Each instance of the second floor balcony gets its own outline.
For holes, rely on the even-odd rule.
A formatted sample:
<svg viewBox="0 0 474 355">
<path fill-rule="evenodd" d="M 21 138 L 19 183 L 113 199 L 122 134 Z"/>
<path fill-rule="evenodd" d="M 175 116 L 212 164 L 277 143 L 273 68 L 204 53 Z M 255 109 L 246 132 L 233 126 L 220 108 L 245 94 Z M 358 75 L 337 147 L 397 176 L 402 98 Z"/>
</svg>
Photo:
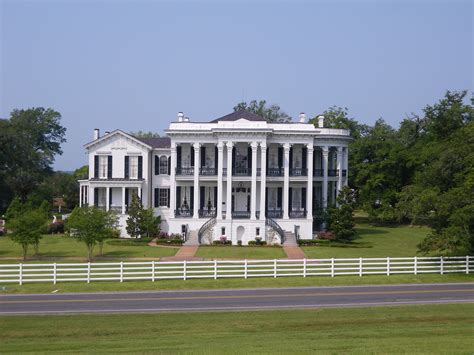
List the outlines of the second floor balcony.
<svg viewBox="0 0 474 355">
<path fill-rule="evenodd" d="M 284 176 L 284 168 L 280 167 L 269 167 L 267 170 L 267 176 L 273 177 L 277 177 Z"/>
<path fill-rule="evenodd" d="M 307 176 L 307 169 L 305 168 L 291 168 L 290 171 L 290 176 Z"/>
<path fill-rule="evenodd" d="M 189 208 L 180 208 L 175 210 L 175 217 L 188 218 L 192 218 L 193 216 L 193 210 Z"/>
<path fill-rule="evenodd" d="M 176 167 L 176 175 L 183 176 L 190 176 L 194 175 L 194 167 Z"/>
<path fill-rule="evenodd" d="M 217 175 L 217 171 L 215 167 L 201 167 L 200 170 L 200 175 L 203 176 L 213 176 Z"/>
</svg>

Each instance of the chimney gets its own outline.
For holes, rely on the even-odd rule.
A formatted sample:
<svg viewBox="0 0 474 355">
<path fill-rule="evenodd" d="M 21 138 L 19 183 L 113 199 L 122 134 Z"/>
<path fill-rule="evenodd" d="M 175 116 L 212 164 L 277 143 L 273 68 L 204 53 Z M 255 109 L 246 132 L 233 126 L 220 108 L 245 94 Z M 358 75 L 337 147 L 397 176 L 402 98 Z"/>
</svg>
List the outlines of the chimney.
<svg viewBox="0 0 474 355">
<path fill-rule="evenodd" d="M 110 133 L 110 131 L 105 131 L 105 135 L 111 134 Z"/>
<path fill-rule="evenodd" d="M 303 112 L 302 111 L 299 115 L 299 122 L 301 123 L 305 123 L 306 121 L 306 114 Z"/>
<path fill-rule="evenodd" d="M 184 122 L 189 122 L 190 121 L 189 117 L 185 116 L 187 117 L 184 117 Z"/>
<path fill-rule="evenodd" d="M 324 126 L 324 117 L 325 116 L 322 115 L 318 116 L 318 126 L 319 128 L 323 128 Z"/>
<path fill-rule="evenodd" d="M 95 128 L 94 131 L 94 140 L 96 140 L 100 138 L 100 130 L 97 128 Z"/>
<path fill-rule="evenodd" d="M 178 122 L 183 122 L 184 116 L 183 112 L 178 112 L 177 117 Z"/>
</svg>

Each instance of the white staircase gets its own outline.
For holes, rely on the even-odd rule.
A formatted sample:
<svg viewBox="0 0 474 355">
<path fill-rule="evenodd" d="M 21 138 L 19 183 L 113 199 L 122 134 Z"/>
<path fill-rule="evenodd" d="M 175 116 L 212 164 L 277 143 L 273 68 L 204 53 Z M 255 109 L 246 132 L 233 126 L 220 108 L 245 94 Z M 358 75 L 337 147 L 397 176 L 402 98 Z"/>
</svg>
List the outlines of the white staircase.
<svg viewBox="0 0 474 355">
<path fill-rule="evenodd" d="M 192 230 L 193 231 L 189 231 L 188 238 L 184 245 L 189 246 L 194 246 L 199 245 L 198 235 L 198 231 Z"/>
<path fill-rule="evenodd" d="M 294 232 L 284 231 L 285 238 L 284 241 L 283 245 L 286 246 L 298 246 L 295 234 Z"/>
</svg>

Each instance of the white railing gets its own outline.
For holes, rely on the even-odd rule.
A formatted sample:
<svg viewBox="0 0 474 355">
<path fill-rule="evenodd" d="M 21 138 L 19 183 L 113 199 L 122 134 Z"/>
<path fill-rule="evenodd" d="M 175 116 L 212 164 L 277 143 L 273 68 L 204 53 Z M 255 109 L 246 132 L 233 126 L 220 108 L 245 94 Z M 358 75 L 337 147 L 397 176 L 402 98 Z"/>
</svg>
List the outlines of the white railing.
<svg viewBox="0 0 474 355">
<path fill-rule="evenodd" d="M 463 273 L 468 274 L 474 270 L 474 256 L 460 256 L 458 257 L 424 257 L 382 258 L 312 259 L 290 260 L 281 259 L 265 260 L 233 260 L 158 262 L 153 261 L 145 262 L 86 263 L 12 264 L 0 264 L 0 284 L 7 283 L 50 282 L 80 281 L 87 282 L 98 281 L 159 280 L 163 279 L 224 278 L 276 277 L 295 276 L 329 276 L 334 277 L 340 275 L 381 275 L 434 273 L 438 274 L 457 273 Z"/>
</svg>

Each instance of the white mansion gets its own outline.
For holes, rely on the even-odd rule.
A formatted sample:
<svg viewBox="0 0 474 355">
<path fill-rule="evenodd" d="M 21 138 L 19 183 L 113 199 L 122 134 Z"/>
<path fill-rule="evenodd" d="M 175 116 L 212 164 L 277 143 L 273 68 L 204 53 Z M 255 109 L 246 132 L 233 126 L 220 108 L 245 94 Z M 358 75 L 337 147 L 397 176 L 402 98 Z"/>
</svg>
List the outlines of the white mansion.
<svg viewBox="0 0 474 355">
<path fill-rule="evenodd" d="M 294 242 L 294 238 L 312 239 L 315 226 L 313 219 L 318 211 L 334 203 L 338 191 L 347 183 L 349 130 L 324 128 L 324 117 L 319 117 L 318 127 L 306 122 L 305 114 L 300 114 L 299 123 L 269 123 L 260 116 L 244 111 L 238 111 L 208 122 L 192 122 L 180 112 L 165 132 L 168 137 L 140 139 L 119 130 L 100 136 L 98 128 L 94 130 L 94 140 L 85 145 L 89 156 L 89 179 L 80 181 L 80 204 L 90 204 L 118 212 L 122 236 L 127 236 L 125 229 L 128 205 L 134 192 L 146 207 L 153 207 L 157 215 L 162 215 L 162 231 L 184 234 L 189 243 L 207 243 L 223 238 L 245 245 L 258 237 L 271 243 Z"/>
</svg>

